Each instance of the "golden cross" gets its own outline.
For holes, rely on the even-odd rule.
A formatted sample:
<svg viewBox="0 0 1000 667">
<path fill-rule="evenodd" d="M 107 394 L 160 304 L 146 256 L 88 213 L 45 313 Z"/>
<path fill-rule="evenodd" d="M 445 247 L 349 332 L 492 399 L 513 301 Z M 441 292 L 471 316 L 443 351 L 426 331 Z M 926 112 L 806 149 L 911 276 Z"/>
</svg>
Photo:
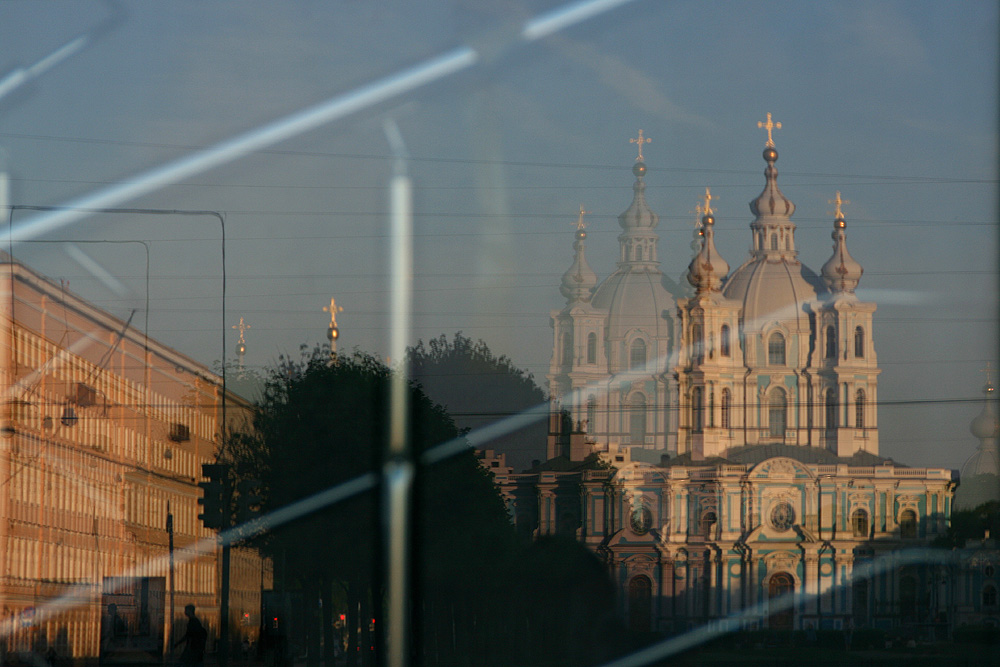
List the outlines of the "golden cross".
<svg viewBox="0 0 1000 667">
<path fill-rule="evenodd" d="M 772 135 L 772 129 L 781 129 L 783 125 L 779 122 L 772 122 L 772 115 L 768 111 L 766 123 L 758 120 L 758 128 L 766 128 L 768 135 L 766 146 L 769 147 L 774 147 L 774 143 Z"/>
<path fill-rule="evenodd" d="M 696 216 L 695 221 L 695 225 L 696 227 L 701 224 L 701 218 L 703 214 L 701 203 L 699 201 L 696 205 L 694 212 Z"/>
<path fill-rule="evenodd" d="M 238 325 L 233 325 L 231 328 L 239 330 L 239 344 L 245 344 L 245 340 L 244 336 L 245 330 L 246 330 L 252 327 L 248 324 L 246 324 L 243 317 L 241 315 L 240 320 Z"/>
<path fill-rule="evenodd" d="M 709 187 L 706 187 L 704 202 L 704 215 L 710 215 L 713 213 L 713 209 L 711 208 L 710 203 L 714 197 L 710 193 Z"/>
<path fill-rule="evenodd" d="M 835 199 L 831 200 L 828 200 L 828 203 L 835 205 L 835 212 L 834 210 L 835 219 L 839 219 L 843 217 L 842 209 L 842 205 L 852 203 L 848 200 L 842 200 L 840 191 L 836 191 Z"/>
<path fill-rule="evenodd" d="M 577 223 L 577 230 L 584 230 L 586 227 L 584 220 L 584 215 L 592 212 L 586 211 L 581 203 L 579 213 L 579 217 Z"/>
<path fill-rule="evenodd" d="M 340 307 L 335 304 L 335 298 L 331 297 L 329 306 L 324 306 L 322 310 L 331 314 L 331 328 L 337 328 L 336 317 L 336 313 L 343 312 L 343 307 Z"/>
<path fill-rule="evenodd" d="M 638 138 L 630 138 L 629 142 L 634 143 L 638 145 L 638 155 L 635 161 L 642 161 L 643 159 L 642 147 L 644 143 L 651 143 L 651 138 L 644 138 L 642 129 L 639 129 L 638 134 Z"/>
<path fill-rule="evenodd" d="M 992 370 L 991 363 L 987 361 L 986 367 L 980 371 L 985 373 L 987 377 L 987 385 L 992 386 Z"/>
</svg>

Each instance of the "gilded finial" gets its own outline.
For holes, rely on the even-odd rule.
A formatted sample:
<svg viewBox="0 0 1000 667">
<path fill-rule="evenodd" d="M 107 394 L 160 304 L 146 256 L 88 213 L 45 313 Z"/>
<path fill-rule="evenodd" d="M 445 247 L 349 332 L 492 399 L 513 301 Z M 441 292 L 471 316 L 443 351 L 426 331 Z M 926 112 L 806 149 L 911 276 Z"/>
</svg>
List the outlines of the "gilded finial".
<svg viewBox="0 0 1000 667">
<path fill-rule="evenodd" d="M 644 143 L 646 144 L 651 143 L 651 138 L 644 138 L 642 129 L 639 129 L 637 138 L 630 138 L 629 142 L 634 143 L 638 145 L 638 155 L 636 159 L 637 163 L 638 162 L 644 161 L 642 149 Z"/>
<path fill-rule="evenodd" d="M 330 325 L 331 329 L 337 329 L 336 316 L 337 312 L 343 312 L 343 307 L 337 306 L 335 302 L 335 298 L 331 297 L 329 306 L 324 306 L 323 309 L 324 312 L 329 312 L 331 316 L 331 320 Z"/>
<path fill-rule="evenodd" d="M 579 217 L 577 223 L 577 230 L 582 231 L 586 229 L 586 225 L 584 221 L 584 216 L 592 211 L 586 211 L 583 205 L 581 203 L 579 213 Z"/>
<path fill-rule="evenodd" d="M 709 187 L 706 187 L 704 199 L 704 207 L 703 209 L 704 215 L 712 215 L 714 211 L 713 210 L 710 204 L 711 201 L 716 198 L 711 195 Z"/>
<path fill-rule="evenodd" d="M 250 324 L 246 324 L 243 317 L 241 315 L 238 325 L 233 325 L 231 328 L 239 330 L 239 337 L 238 344 L 241 346 L 245 346 L 245 339 L 244 335 L 246 330 L 251 328 Z"/>
<path fill-rule="evenodd" d="M 844 227 L 843 221 L 844 217 L 842 210 L 842 205 L 848 204 L 852 203 L 848 200 L 842 199 L 840 191 L 836 191 L 835 199 L 831 200 L 827 203 L 834 204 L 835 208 L 834 213 L 835 219 L 838 223 L 839 226 Z"/>
<path fill-rule="evenodd" d="M 986 367 L 980 371 L 985 373 L 987 378 L 987 391 L 992 393 L 993 389 L 992 374 L 992 370 L 991 363 L 987 361 Z"/>
<path fill-rule="evenodd" d="M 758 121 L 758 128 L 762 128 L 767 130 L 768 137 L 766 146 L 773 148 L 775 145 L 773 140 L 772 131 L 774 129 L 781 129 L 783 125 L 779 122 L 772 122 L 772 114 L 768 111 L 766 122 Z"/>
</svg>

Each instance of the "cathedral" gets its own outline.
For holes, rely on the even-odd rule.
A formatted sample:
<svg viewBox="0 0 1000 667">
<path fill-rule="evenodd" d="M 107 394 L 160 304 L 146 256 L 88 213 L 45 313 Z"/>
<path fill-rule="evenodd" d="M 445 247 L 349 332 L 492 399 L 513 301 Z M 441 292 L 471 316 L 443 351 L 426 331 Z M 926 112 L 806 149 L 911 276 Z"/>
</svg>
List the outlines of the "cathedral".
<svg viewBox="0 0 1000 667">
<path fill-rule="evenodd" d="M 679 631 L 701 622 L 738 623 L 738 627 L 784 629 L 868 627 L 890 629 L 905 624 L 938 624 L 956 609 L 955 588 L 942 586 L 938 569 L 905 562 L 904 547 L 927 546 L 947 529 L 957 478 L 950 469 L 914 469 L 879 456 L 877 405 L 879 372 L 873 326 L 874 305 L 855 294 L 864 269 L 848 252 L 846 223 L 839 191 L 834 202 L 832 254 L 817 274 L 799 260 L 793 218 L 796 206 L 779 189 L 774 129 L 781 127 L 768 117 L 757 125 L 767 131 L 763 190 L 750 201 L 750 256 L 733 270 L 716 248 L 711 192 L 706 190 L 695 254 L 685 274 L 691 287 L 685 292 L 660 270 L 656 214 L 647 202 L 641 131 L 631 202 L 619 219 L 617 269 L 602 282 L 588 264 L 582 207 L 573 245 L 574 257 L 559 286 L 566 306 L 551 313 L 553 352 L 548 378 L 551 404 L 548 460 L 522 473 L 502 469 L 496 476 L 519 532 L 526 536 L 566 535 L 584 543 L 604 561 L 620 592 L 621 611 L 635 631 Z"/>
</svg>

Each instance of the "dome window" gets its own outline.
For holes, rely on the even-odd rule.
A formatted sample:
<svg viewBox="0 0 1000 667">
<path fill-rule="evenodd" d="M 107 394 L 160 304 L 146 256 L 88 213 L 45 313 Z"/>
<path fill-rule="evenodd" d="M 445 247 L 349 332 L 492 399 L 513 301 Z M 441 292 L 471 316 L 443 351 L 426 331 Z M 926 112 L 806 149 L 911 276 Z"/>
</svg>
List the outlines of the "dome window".
<svg viewBox="0 0 1000 667">
<path fill-rule="evenodd" d="M 646 345 L 645 341 L 641 339 L 637 339 L 631 344 L 630 351 L 630 369 L 639 370 L 644 369 L 647 361 Z"/>
<path fill-rule="evenodd" d="M 768 361 L 769 365 L 786 365 L 785 339 L 781 333 L 775 332 L 770 337 L 768 343 Z"/>
<path fill-rule="evenodd" d="M 778 239 L 776 234 L 772 234 L 770 238 L 770 249 L 775 251 L 778 250 Z"/>
<path fill-rule="evenodd" d="M 642 445 L 645 443 L 646 425 L 646 403 L 645 396 L 637 393 L 630 400 L 630 413 L 629 417 L 630 435 L 630 443 L 633 445 Z"/>
<path fill-rule="evenodd" d="M 827 431 L 833 431 L 837 428 L 838 424 L 837 414 L 838 410 L 836 390 L 833 387 L 826 392 L 825 408 L 826 426 Z"/>
<path fill-rule="evenodd" d="M 692 389 L 692 432 L 699 433 L 703 431 L 704 420 L 703 391 L 701 387 L 696 387 Z"/>
<path fill-rule="evenodd" d="M 595 333 L 589 333 L 587 339 L 587 364 L 595 364 L 597 361 L 597 338 Z"/>
<path fill-rule="evenodd" d="M 727 357 L 731 356 L 731 340 L 730 327 L 724 324 L 721 328 L 720 333 L 720 356 Z"/>
<path fill-rule="evenodd" d="M 836 329 L 833 325 L 827 327 L 826 332 L 826 351 L 825 355 L 827 359 L 835 359 L 837 356 L 837 346 Z"/>
<path fill-rule="evenodd" d="M 787 417 L 787 404 L 784 390 L 780 388 L 776 388 L 771 394 L 769 401 L 769 407 L 768 411 L 769 421 L 769 432 L 772 437 L 779 437 L 783 438 L 785 436 Z"/>
<path fill-rule="evenodd" d="M 696 324 L 692 326 L 692 345 L 691 354 L 693 360 L 699 363 L 703 362 L 703 348 L 704 346 L 702 329 L 700 325 Z"/>
<path fill-rule="evenodd" d="M 721 394 L 721 427 L 724 429 L 731 429 L 731 391 L 727 388 L 723 388 Z"/>
<path fill-rule="evenodd" d="M 863 389 L 858 389 L 856 393 L 855 410 L 855 425 L 857 429 L 865 429 L 865 407 L 866 397 Z"/>
<path fill-rule="evenodd" d="M 865 354 L 865 336 L 864 329 L 860 326 L 855 328 L 854 339 L 854 356 L 857 358 L 864 358 Z"/>
<path fill-rule="evenodd" d="M 573 361 L 573 341 L 572 334 L 568 332 L 564 333 L 562 338 L 563 348 L 562 361 L 563 365 L 572 365 Z"/>
</svg>

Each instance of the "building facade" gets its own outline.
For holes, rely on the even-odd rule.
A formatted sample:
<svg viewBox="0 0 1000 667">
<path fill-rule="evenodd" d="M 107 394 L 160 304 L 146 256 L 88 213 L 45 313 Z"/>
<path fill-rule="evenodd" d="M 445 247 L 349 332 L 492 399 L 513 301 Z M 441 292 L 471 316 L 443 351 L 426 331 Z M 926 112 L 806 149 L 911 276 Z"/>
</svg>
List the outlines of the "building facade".
<svg viewBox="0 0 1000 667">
<path fill-rule="evenodd" d="M 707 189 L 696 252 L 685 275 L 694 292 L 687 297 L 661 273 L 657 260 L 656 216 L 645 201 L 645 164 L 636 161 L 633 203 L 620 217 L 618 270 L 601 283 L 586 262 L 582 213 L 574 244 L 574 259 L 560 286 L 567 306 L 551 314 L 554 336 L 549 381 L 552 409 L 549 461 L 521 474 L 502 469 L 496 474 L 520 534 L 565 535 L 580 540 L 603 559 L 620 590 L 622 610 L 636 631 L 679 631 L 698 623 L 737 623 L 739 627 L 780 629 L 885 627 L 955 618 L 955 592 L 941 593 L 941 573 L 932 563 L 911 561 L 912 547 L 926 547 L 948 529 L 957 475 L 947 469 L 914 469 L 879 457 L 877 402 L 879 373 L 873 324 L 875 304 L 858 299 L 855 291 L 864 269 L 848 252 L 840 192 L 834 200 L 833 254 L 817 274 L 797 259 L 793 203 L 779 189 L 772 121 L 768 114 L 763 191 L 750 201 L 750 257 L 733 271 L 715 246 L 715 217 Z"/>
<path fill-rule="evenodd" d="M 184 605 L 192 603 L 212 635 L 217 634 L 220 582 L 216 536 L 198 521 L 201 465 L 215 460 L 224 409 L 222 382 L 208 368 L 146 336 L 129 322 L 119 320 L 7 256 L 0 265 L 0 387 L 5 392 L 0 412 L 0 608 L 3 618 L 2 649 L 11 653 L 55 651 L 61 658 L 129 660 L 142 653 L 158 655 L 184 632 Z M 254 632 L 259 622 L 259 601 L 264 565 L 254 552 L 237 554 L 233 590 L 243 607 L 231 609 L 235 620 L 252 613 Z M 246 413 L 247 403 L 231 393 L 225 397 L 227 420 Z M 174 546 L 173 568 L 167 555 L 171 532 Z"/>
</svg>

